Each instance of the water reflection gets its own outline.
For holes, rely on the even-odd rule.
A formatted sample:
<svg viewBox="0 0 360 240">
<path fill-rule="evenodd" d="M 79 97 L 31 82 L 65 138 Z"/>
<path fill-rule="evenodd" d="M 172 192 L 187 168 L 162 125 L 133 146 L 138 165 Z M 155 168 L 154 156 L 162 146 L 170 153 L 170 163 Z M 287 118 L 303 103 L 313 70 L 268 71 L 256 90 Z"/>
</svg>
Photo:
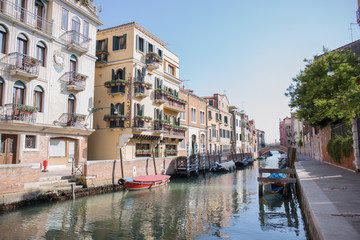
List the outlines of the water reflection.
<svg viewBox="0 0 360 240">
<path fill-rule="evenodd" d="M 258 165 L 269 165 L 270 161 L 254 162 L 254 166 L 226 174 L 211 174 L 201 175 L 197 178 L 172 179 L 170 184 L 162 188 L 138 192 L 122 192 L 101 195 L 79 199 L 73 202 L 66 202 L 26 208 L 0 216 L 0 239 L 26 239 L 30 238 L 61 239 L 209 239 L 224 238 L 237 239 L 241 237 L 245 239 L 306 239 L 303 223 L 297 202 L 292 199 L 287 200 L 274 196 L 267 196 L 259 200 L 257 190 L 257 171 Z"/>
</svg>

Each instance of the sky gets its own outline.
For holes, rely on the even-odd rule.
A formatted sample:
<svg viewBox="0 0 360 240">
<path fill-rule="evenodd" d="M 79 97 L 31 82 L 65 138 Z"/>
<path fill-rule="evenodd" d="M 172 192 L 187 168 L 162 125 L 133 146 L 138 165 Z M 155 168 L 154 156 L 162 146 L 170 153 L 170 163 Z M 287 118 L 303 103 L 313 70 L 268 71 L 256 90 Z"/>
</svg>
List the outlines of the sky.
<svg viewBox="0 0 360 240">
<path fill-rule="evenodd" d="M 178 56 L 180 60 L 180 79 L 184 80 L 185 88 L 193 89 L 198 96 L 208 96 L 214 93 L 226 94 L 230 102 L 240 110 L 244 110 L 250 119 L 254 119 L 256 128 L 265 131 L 266 142 L 271 143 L 279 140 L 279 120 L 290 115 L 289 98 L 283 96 L 293 79 L 305 66 L 303 60 L 323 53 L 323 47 L 334 49 L 359 39 L 360 35 L 359 25 L 350 23 L 356 23 L 357 0 L 187 0 L 139 0 L 135 1 L 113 0 L 95 0 L 95 4 L 102 9 L 99 15 L 104 24 L 99 29 L 111 27 L 135 21 L 167 44 L 167 48 Z"/>
</svg>

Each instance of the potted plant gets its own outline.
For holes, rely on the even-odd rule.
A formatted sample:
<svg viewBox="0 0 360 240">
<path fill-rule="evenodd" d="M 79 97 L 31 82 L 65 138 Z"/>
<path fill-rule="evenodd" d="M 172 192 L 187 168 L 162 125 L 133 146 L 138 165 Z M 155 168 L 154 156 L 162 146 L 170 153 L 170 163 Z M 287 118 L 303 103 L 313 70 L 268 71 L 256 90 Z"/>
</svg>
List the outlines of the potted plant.
<svg viewBox="0 0 360 240">
<path fill-rule="evenodd" d="M 75 116 L 74 116 L 77 121 L 84 121 L 86 117 L 86 115 L 75 114 Z"/>
<path fill-rule="evenodd" d="M 152 52 L 148 52 L 150 53 L 147 53 L 146 57 L 155 59 L 157 62 L 161 62 L 162 61 L 162 57 L 157 54 L 158 53 Z"/>
<path fill-rule="evenodd" d="M 36 107 L 24 105 L 20 105 L 19 109 L 20 113 L 29 114 L 33 114 L 37 109 Z"/>
<path fill-rule="evenodd" d="M 152 84 L 147 82 L 145 84 L 146 89 L 151 89 L 152 88 Z"/>
</svg>

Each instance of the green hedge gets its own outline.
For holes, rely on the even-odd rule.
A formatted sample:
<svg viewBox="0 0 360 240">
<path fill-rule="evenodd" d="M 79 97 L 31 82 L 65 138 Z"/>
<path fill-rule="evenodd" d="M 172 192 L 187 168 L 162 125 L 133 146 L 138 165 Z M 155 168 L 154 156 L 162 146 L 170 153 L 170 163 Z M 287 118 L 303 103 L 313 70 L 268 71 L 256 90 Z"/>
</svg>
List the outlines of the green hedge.
<svg viewBox="0 0 360 240">
<path fill-rule="evenodd" d="M 353 147 L 353 141 L 352 136 L 349 136 L 345 137 L 338 135 L 336 135 L 332 137 L 332 139 L 328 142 L 327 147 L 327 151 L 332 158 L 337 162 L 340 163 L 342 157 L 349 157 Z"/>
</svg>

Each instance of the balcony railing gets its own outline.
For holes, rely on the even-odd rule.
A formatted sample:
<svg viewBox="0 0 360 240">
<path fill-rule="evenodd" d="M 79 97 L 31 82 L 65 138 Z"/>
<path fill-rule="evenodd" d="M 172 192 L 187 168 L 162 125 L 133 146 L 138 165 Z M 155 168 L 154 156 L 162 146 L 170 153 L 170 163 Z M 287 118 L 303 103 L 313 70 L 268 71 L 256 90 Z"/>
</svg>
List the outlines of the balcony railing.
<svg viewBox="0 0 360 240">
<path fill-rule="evenodd" d="M 36 120 L 37 112 L 36 107 L 19 104 L 5 104 L 4 107 L 3 112 L 1 116 L 1 120 L 15 120 L 29 122 L 35 122 Z"/>
<path fill-rule="evenodd" d="M 145 97 L 149 96 L 149 92 L 146 87 L 144 82 L 142 83 L 138 82 L 134 82 L 134 96 L 137 97 Z"/>
<path fill-rule="evenodd" d="M 108 59 L 108 55 L 109 55 L 108 51 L 102 50 L 101 51 L 97 51 L 96 54 L 97 59 L 96 62 L 96 67 L 101 67 L 105 65 L 106 63 L 107 65 Z"/>
<path fill-rule="evenodd" d="M 54 121 L 54 124 L 57 125 L 65 127 L 67 126 L 74 127 L 79 127 L 81 128 L 86 127 L 86 122 L 85 124 L 86 117 L 87 116 L 83 114 L 71 113 L 63 113 L 58 120 Z"/>
<path fill-rule="evenodd" d="M 77 72 L 66 72 L 61 78 L 62 81 L 66 82 L 67 87 L 68 91 L 76 92 L 83 91 L 85 90 L 86 86 L 86 81 L 88 77 L 88 76 L 81 74 Z"/>
<path fill-rule="evenodd" d="M 7 16 L 18 22 L 22 22 L 31 27 L 34 28 L 38 29 L 40 32 L 44 32 L 50 35 L 52 35 L 53 22 L 49 21 L 44 18 L 37 15 L 29 11 L 25 8 L 20 7 L 19 5 L 7 0 L 0 0 L 0 12 L 6 16 Z"/>
<path fill-rule="evenodd" d="M 72 50 L 81 54 L 83 54 L 87 52 L 89 48 L 89 44 L 91 40 L 90 38 L 74 30 L 73 30 L 65 32 L 62 36 L 59 37 L 67 44 L 69 50 Z"/>
<path fill-rule="evenodd" d="M 4 70 L 8 70 L 9 71 L 11 76 L 14 76 L 22 79 L 29 80 L 37 78 L 39 74 L 39 66 L 41 62 L 37 59 L 21 53 L 15 52 L 14 53 L 10 53 L 6 56 L 1 59 L 1 63 L 5 66 Z"/>
</svg>

